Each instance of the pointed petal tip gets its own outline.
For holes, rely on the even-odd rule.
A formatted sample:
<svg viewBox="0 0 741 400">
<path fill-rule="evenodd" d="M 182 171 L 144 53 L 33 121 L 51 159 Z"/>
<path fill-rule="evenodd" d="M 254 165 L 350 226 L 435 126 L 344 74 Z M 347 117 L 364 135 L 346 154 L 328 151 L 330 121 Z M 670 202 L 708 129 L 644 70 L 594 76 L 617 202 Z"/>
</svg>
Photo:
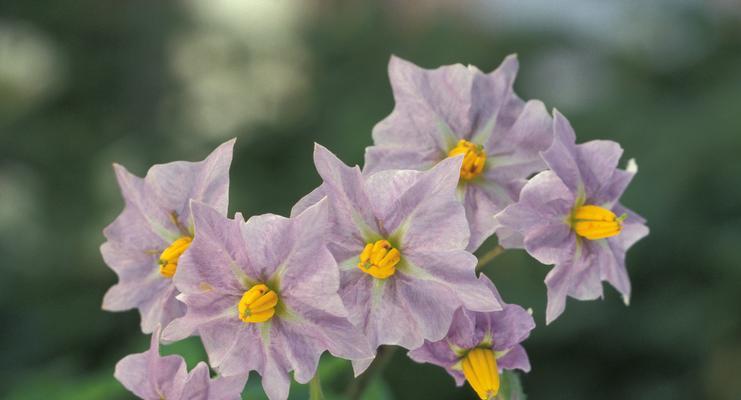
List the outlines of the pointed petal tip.
<svg viewBox="0 0 741 400">
<path fill-rule="evenodd" d="M 115 284 L 108 289 L 104 295 L 101 307 L 102 310 L 112 312 L 118 312 L 130 310 L 135 307 L 125 304 L 120 304 L 120 295 L 116 293 L 119 287 L 120 282 Z"/>
<path fill-rule="evenodd" d="M 215 153 L 219 151 L 232 151 L 237 139 L 236 137 L 233 138 L 228 140 L 219 145 L 212 153 Z"/>
<path fill-rule="evenodd" d="M 636 174 L 638 171 L 638 167 L 637 163 L 634 158 L 630 158 L 632 159 L 629 159 L 627 164 L 626 171 L 630 173 Z"/>
<path fill-rule="evenodd" d="M 321 177 L 326 178 L 323 174 L 335 169 L 356 169 L 360 172 L 360 167 L 356 165 L 351 167 L 343 161 L 335 154 L 327 148 L 315 142 L 313 158 L 315 166 Z"/>
<path fill-rule="evenodd" d="M 315 165 L 319 158 L 328 158 L 334 156 L 335 159 L 336 157 L 328 148 L 316 142 L 314 143 L 313 154 L 313 158 L 315 163 Z"/>
<path fill-rule="evenodd" d="M 169 323 L 161 332 L 159 336 L 160 341 L 165 344 L 170 344 L 176 342 L 185 338 L 190 335 L 182 335 L 182 332 L 178 332 L 178 327 L 180 318 L 178 318 Z"/>
<path fill-rule="evenodd" d="M 553 304 L 551 299 L 549 297 L 548 302 L 546 309 L 546 326 L 550 325 L 553 322 L 564 312 L 565 308 L 565 303 L 556 305 Z"/>
<path fill-rule="evenodd" d="M 115 174 L 118 180 L 121 181 L 121 179 L 134 175 L 130 172 L 129 172 L 127 168 L 121 164 L 115 162 L 111 164 L 113 165 L 112 166 Z"/>
<path fill-rule="evenodd" d="M 390 74 L 392 70 L 392 69 L 410 66 L 417 67 L 414 63 L 395 54 L 391 54 L 390 58 L 389 59 L 388 68 Z"/>
<path fill-rule="evenodd" d="M 504 58 L 502 62 L 502 65 L 506 65 L 513 64 L 514 67 L 519 67 L 519 57 L 518 53 L 511 53 Z"/>
<path fill-rule="evenodd" d="M 576 146 L 576 134 L 574 129 L 569 120 L 558 110 L 554 107 L 553 112 L 553 133 L 554 135 L 553 142 L 550 148 L 545 151 L 546 153 L 559 142 L 570 147 Z"/>
<path fill-rule="evenodd" d="M 463 153 L 452 157 L 447 157 L 435 165 L 430 169 L 426 172 L 430 172 L 441 169 L 443 170 L 448 169 L 454 172 L 459 175 L 462 164 L 464 157 Z"/>
<path fill-rule="evenodd" d="M 554 118 L 554 124 L 556 119 L 561 120 L 565 120 L 567 121 L 566 117 L 555 107 L 552 109 L 552 113 Z"/>
<path fill-rule="evenodd" d="M 356 378 L 366 371 L 371 364 L 375 358 L 375 356 L 370 358 L 358 360 L 351 360 L 354 376 Z"/>
</svg>

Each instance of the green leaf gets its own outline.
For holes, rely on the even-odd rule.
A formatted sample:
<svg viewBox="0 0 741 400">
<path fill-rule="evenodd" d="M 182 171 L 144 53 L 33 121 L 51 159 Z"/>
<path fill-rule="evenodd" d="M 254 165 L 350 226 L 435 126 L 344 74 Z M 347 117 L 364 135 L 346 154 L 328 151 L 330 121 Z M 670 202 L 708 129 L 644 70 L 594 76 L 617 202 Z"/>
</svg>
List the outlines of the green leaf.
<svg viewBox="0 0 741 400">
<path fill-rule="evenodd" d="M 501 382 L 499 394 L 496 399 L 499 400 L 526 400 L 526 396 L 523 390 L 519 375 L 513 371 L 505 370 L 501 376 Z"/>
<path fill-rule="evenodd" d="M 380 377 L 377 377 L 370 383 L 364 392 L 361 400 L 393 400 L 393 395 L 388 384 Z"/>
<path fill-rule="evenodd" d="M 309 384 L 309 400 L 325 400 L 320 381 L 318 372 L 312 379 Z"/>
</svg>

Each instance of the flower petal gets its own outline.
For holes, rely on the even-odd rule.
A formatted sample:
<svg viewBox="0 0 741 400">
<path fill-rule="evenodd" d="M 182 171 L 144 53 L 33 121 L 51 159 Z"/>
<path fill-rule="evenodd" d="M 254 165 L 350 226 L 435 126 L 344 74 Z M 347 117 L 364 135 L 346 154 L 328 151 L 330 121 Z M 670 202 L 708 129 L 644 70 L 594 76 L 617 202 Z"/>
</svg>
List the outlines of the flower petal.
<svg viewBox="0 0 741 400">
<path fill-rule="evenodd" d="M 495 216 L 496 232 L 509 232 L 509 241 L 503 245 L 518 244 L 519 239 L 511 232 L 517 232 L 517 235 L 522 237 L 522 243 L 529 253 L 544 264 L 553 264 L 568 257 L 572 248 L 569 237 L 573 239 L 571 230 L 565 220 L 568 216 L 574 203 L 574 196 L 553 171 L 544 171 L 532 178 L 522 189 L 519 202 L 509 206 Z"/>
<path fill-rule="evenodd" d="M 553 128 L 554 136 L 552 144 L 550 148 L 542 153 L 543 158 L 549 167 L 563 182 L 573 193 L 578 193 L 583 189 L 584 183 L 578 163 L 578 159 L 575 141 L 576 141 L 576 135 L 570 123 L 558 110 L 554 110 Z"/>
<path fill-rule="evenodd" d="M 228 204 L 229 170 L 232 159 L 233 148 L 236 138 L 224 143 L 217 148 L 205 159 L 199 162 L 193 162 L 179 161 L 153 166 L 148 172 L 145 180 L 160 201 L 160 205 L 167 210 L 177 212 L 183 223 L 191 222 L 188 200 L 193 199 L 208 204 L 217 210 L 221 215 L 226 215 Z"/>
<path fill-rule="evenodd" d="M 637 163 L 632 159 L 629 160 L 627 169 L 625 170 L 616 169 L 608 182 L 601 188 L 599 192 L 591 196 L 593 202 L 607 208 L 611 209 L 622 195 L 630 183 L 637 172 Z"/>
<path fill-rule="evenodd" d="M 476 251 L 481 245 L 488 238 L 494 233 L 498 226 L 494 216 L 500 211 L 504 205 L 510 204 L 516 200 L 524 181 L 519 181 L 511 182 L 509 187 L 501 186 L 491 181 L 487 181 L 480 184 L 465 184 L 464 191 L 463 203 L 471 231 L 469 242 L 466 249 L 471 252 Z"/>
<path fill-rule="evenodd" d="M 374 199 L 384 198 L 384 192 L 401 192 L 396 201 L 375 201 L 375 206 L 385 206 L 384 212 L 379 211 L 385 232 L 393 234 L 396 230 L 401 233 L 402 250 L 410 247 L 419 250 L 430 249 L 439 251 L 464 248 L 468 242 L 469 233 L 464 209 L 454 196 L 459 176 L 461 157 L 447 159 L 439 163 L 429 171 L 418 173 L 407 171 L 398 171 L 394 175 L 408 177 L 407 179 L 388 179 L 387 182 L 401 183 L 396 186 L 377 184 L 378 192 Z M 380 181 L 370 177 L 369 184 Z M 402 192 L 405 185 L 408 189 Z M 385 178 L 387 174 L 380 175 Z"/>
<path fill-rule="evenodd" d="M 271 278 L 286 261 L 289 255 L 295 246 L 291 220 L 282 216 L 271 214 L 266 214 L 250 217 L 241 227 L 241 232 L 243 244 L 247 258 L 244 263 L 247 267 L 245 269 L 249 276 L 257 281 L 266 282 Z"/>
<path fill-rule="evenodd" d="M 485 147 L 487 154 L 487 167 L 486 176 L 487 180 L 501 183 L 528 178 L 532 174 L 546 169 L 545 163 L 541 157 L 539 152 L 546 150 L 553 142 L 552 119 L 543 103 L 537 100 L 531 100 L 526 103 L 509 129 L 495 132 L 490 138 Z"/>
<path fill-rule="evenodd" d="M 617 142 L 606 140 L 594 140 L 576 146 L 581 175 L 583 179 L 586 192 L 589 198 L 594 194 L 602 192 L 603 188 L 611 184 L 612 176 L 617 170 L 617 166 L 624 150 Z"/>
<path fill-rule="evenodd" d="M 171 210 L 164 206 L 154 190 L 147 184 L 145 179 L 140 178 L 132 174 L 124 167 L 118 164 L 113 164 L 114 171 L 125 202 L 125 210 L 133 210 L 130 212 L 121 214 L 112 225 L 103 230 L 108 239 L 133 239 L 132 244 L 139 243 L 145 238 L 136 240 L 134 233 L 144 233 L 149 231 L 158 236 L 160 241 L 168 244 L 179 236 L 178 228 L 171 220 Z M 188 199 L 181 199 L 186 205 Z M 155 243 L 148 243 L 144 244 L 150 246 Z M 122 236 L 117 237 L 115 232 Z"/>
<path fill-rule="evenodd" d="M 444 152 L 437 148 L 426 148 L 421 146 L 409 147 L 411 146 L 397 147 L 382 145 L 367 147 L 365 153 L 365 160 L 363 169 L 363 173 L 367 175 L 390 169 L 403 169 L 426 170 L 430 168 L 446 156 Z"/>
<path fill-rule="evenodd" d="M 294 217 L 302 212 L 319 201 L 326 196 L 325 190 L 322 184 L 301 198 L 292 208 L 290 212 L 290 217 Z"/>
<path fill-rule="evenodd" d="M 625 263 L 625 258 L 627 250 L 639 240 L 648 235 L 649 229 L 644 225 L 642 221 L 630 221 L 630 217 L 624 222 L 623 228 L 620 234 L 600 242 L 601 246 L 599 255 L 600 259 L 599 264 L 601 268 L 601 279 L 610 283 L 622 294 L 624 302 L 628 305 L 631 292 L 631 286 Z"/>
<path fill-rule="evenodd" d="M 187 312 L 183 317 L 173 320 L 164 330 L 162 336 L 163 341 L 168 342 L 172 342 L 184 339 L 196 333 L 199 327 L 227 321 L 234 324 L 241 323 L 238 319 L 237 305 L 240 299 L 239 295 L 234 295 L 230 296 L 213 289 L 204 289 L 200 292 L 181 294 L 177 297 L 182 303 L 187 304 Z"/>
<path fill-rule="evenodd" d="M 545 279 L 548 301 L 546 312 L 546 324 L 550 324 L 562 313 L 565 307 L 566 297 L 570 296 L 580 300 L 593 300 L 601 297 L 603 293 L 600 277 L 600 270 L 591 244 L 584 242 L 581 246 L 577 248 L 570 259 L 559 263 L 549 272 Z"/>
<path fill-rule="evenodd" d="M 447 288 L 458 299 L 454 309 L 461 305 L 470 310 L 482 312 L 500 310 L 501 305 L 486 284 L 483 278 L 477 278 L 475 273 L 476 257 L 465 251 L 433 252 L 429 251 L 418 253 L 420 252 L 408 252 L 404 255 L 407 265 L 402 268 L 401 273 L 414 278 L 414 283 L 422 281 L 434 282 Z"/>
<path fill-rule="evenodd" d="M 367 194 L 363 178 L 358 167 L 352 168 L 347 166 L 328 150 L 320 145 L 315 145 L 314 158 L 316 167 L 324 182 L 323 186 L 332 210 L 331 226 L 332 238 L 331 243 L 345 245 L 344 247 L 337 250 L 345 252 L 347 256 L 357 252 L 355 248 L 364 246 L 366 237 L 381 232 L 376 217 L 373 213 L 373 208 Z M 338 254 L 333 251 L 334 255 L 338 258 Z"/>
<path fill-rule="evenodd" d="M 497 359 L 498 367 L 501 369 L 505 369 L 509 370 L 518 369 L 526 373 L 531 370 L 530 362 L 524 347 L 520 345 L 516 345 L 505 354 Z"/>
<path fill-rule="evenodd" d="M 126 356 L 115 365 L 114 377 L 125 387 L 140 398 L 146 399 L 168 397 L 179 398 L 187 375 L 186 362 L 180 357 L 175 355 L 160 357 L 159 352 L 159 330 L 157 327 L 151 337 L 150 349 L 145 352 Z"/>
<path fill-rule="evenodd" d="M 373 128 L 374 143 L 382 143 L 396 147 L 423 146 L 425 152 L 437 150 L 444 154 L 453 143 L 456 137 L 471 131 L 471 124 L 469 113 L 471 99 L 470 95 L 473 75 L 469 69 L 459 64 L 443 67 L 433 70 L 427 70 L 394 56 L 389 61 L 389 76 L 395 100 L 395 107 L 392 113 Z"/>
<path fill-rule="evenodd" d="M 179 258 L 178 269 L 173 280 L 180 291 L 185 293 L 200 292 L 208 288 L 215 288 L 226 293 L 241 294 L 245 289 L 244 276 L 256 279 L 260 271 L 251 264 L 244 243 L 243 230 L 244 222 L 239 214 L 233 219 L 229 219 L 222 215 L 216 210 L 202 203 L 195 201 L 191 204 L 196 234 L 193 241 L 186 252 Z"/>
<path fill-rule="evenodd" d="M 506 57 L 498 68 L 488 74 L 483 73 L 475 67 L 468 66 L 473 76 L 473 83 L 471 89 L 471 103 L 470 112 L 472 123 L 471 131 L 465 138 L 477 143 L 482 144 L 488 149 L 500 137 L 502 133 L 510 130 L 517 117 L 522 111 L 524 103 L 514 92 L 513 86 L 519 67 L 517 56 L 513 54 Z"/>
<path fill-rule="evenodd" d="M 326 239 L 329 234 L 328 213 L 328 201 L 324 198 L 291 218 L 291 252 L 282 264 L 278 272 L 280 278 L 281 292 L 290 293 L 291 296 L 306 298 L 321 302 L 322 297 L 336 295 L 339 288 L 339 273 L 336 262 L 326 247 Z"/>
</svg>

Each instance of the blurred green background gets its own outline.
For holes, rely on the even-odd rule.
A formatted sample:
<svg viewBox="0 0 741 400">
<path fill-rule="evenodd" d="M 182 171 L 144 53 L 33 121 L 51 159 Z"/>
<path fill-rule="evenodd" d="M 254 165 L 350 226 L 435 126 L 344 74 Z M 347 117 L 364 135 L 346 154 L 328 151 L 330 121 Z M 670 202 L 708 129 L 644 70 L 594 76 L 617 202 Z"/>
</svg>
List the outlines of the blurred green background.
<svg viewBox="0 0 741 400">
<path fill-rule="evenodd" d="M 168 2 L 93 0 L 69 1 L 1 1 L 0 5 L 0 399 L 126 399 L 131 397 L 112 377 L 114 364 L 126 354 L 145 351 L 149 339 L 140 334 L 137 312 L 109 313 L 100 310 L 103 293 L 116 279 L 99 255 L 103 228 L 122 210 L 122 202 L 110 164 L 115 160 L 141 176 L 153 163 L 204 158 L 220 141 L 238 137 L 233 167 L 230 212 L 286 214 L 294 202 L 320 182 L 311 162 L 313 141 L 326 145 L 348 163 L 360 163 L 374 124 L 391 112 L 393 102 L 385 70 L 391 53 L 428 67 L 461 62 L 490 72 L 507 54 L 518 52 L 522 66 L 515 88 L 523 98 L 538 98 L 569 116 L 581 141 L 599 138 L 619 141 L 641 169 L 623 202 L 647 217 L 652 233 L 629 252 L 628 263 L 635 291 L 629 308 L 610 287 L 603 301 L 569 302 L 566 314 L 549 327 L 544 322 L 546 268 L 519 251 L 508 252 L 485 269 L 507 300 L 533 309 L 538 327 L 526 344 L 534 369 L 522 379 L 530 399 L 741 399 L 741 224 L 741 4 L 736 0 L 569 1 L 466 0 L 349 2 L 293 0 L 224 0 Z M 412 363 L 398 351 L 366 399 L 473 399 L 470 388 L 457 388 L 440 368 Z M 328 392 L 340 391 L 350 383 L 348 364 L 326 359 L 320 370 Z M 204 356 L 196 338 L 164 348 L 185 354 L 191 367 Z M 253 373 L 244 398 L 265 398 Z M 295 386 L 291 398 L 306 399 L 306 387 Z"/>
</svg>

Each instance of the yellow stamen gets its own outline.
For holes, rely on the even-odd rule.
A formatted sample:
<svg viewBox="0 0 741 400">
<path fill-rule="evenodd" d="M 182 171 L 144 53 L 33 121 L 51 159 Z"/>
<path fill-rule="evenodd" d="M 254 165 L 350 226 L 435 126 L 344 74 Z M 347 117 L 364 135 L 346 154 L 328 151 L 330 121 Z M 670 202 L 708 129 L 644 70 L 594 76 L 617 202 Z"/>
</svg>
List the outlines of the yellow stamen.
<svg viewBox="0 0 741 400">
<path fill-rule="evenodd" d="M 465 180 L 469 180 L 474 178 L 481 174 L 484 168 L 486 161 L 486 154 L 481 145 L 477 145 L 461 138 L 453 149 L 449 151 L 448 156 L 451 157 L 463 154 L 464 156 L 462 166 L 460 172 L 460 177 Z"/>
<path fill-rule="evenodd" d="M 500 385 L 500 381 L 496 359 L 493 350 L 488 348 L 475 348 L 469 352 L 462 361 L 463 372 L 466 379 L 482 400 L 487 400 L 492 399 L 497 395 Z"/>
<path fill-rule="evenodd" d="M 238 305 L 239 318 L 245 323 L 252 322 L 264 322 L 269 320 L 274 316 L 278 302 L 278 295 L 264 284 L 258 284 L 253 286 L 247 291 L 243 295 Z"/>
<path fill-rule="evenodd" d="M 596 240 L 618 235 L 622 229 L 622 221 L 626 216 L 617 217 L 611 210 L 593 205 L 585 205 L 577 208 L 574 212 L 572 218 L 572 227 L 577 234 L 589 240 Z"/>
<path fill-rule="evenodd" d="M 396 249 L 386 240 L 379 240 L 374 243 L 368 243 L 360 254 L 360 260 L 358 268 L 376 278 L 381 279 L 385 279 L 393 275 L 396 270 L 396 265 L 400 262 L 401 256 L 400 252 Z"/>
<path fill-rule="evenodd" d="M 176 272 L 179 258 L 188 248 L 193 239 L 189 236 L 183 236 L 172 242 L 170 246 L 168 247 L 161 253 L 159 262 L 160 264 L 160 273 L 165 277 L 172 278 Z"/>
</svg>

